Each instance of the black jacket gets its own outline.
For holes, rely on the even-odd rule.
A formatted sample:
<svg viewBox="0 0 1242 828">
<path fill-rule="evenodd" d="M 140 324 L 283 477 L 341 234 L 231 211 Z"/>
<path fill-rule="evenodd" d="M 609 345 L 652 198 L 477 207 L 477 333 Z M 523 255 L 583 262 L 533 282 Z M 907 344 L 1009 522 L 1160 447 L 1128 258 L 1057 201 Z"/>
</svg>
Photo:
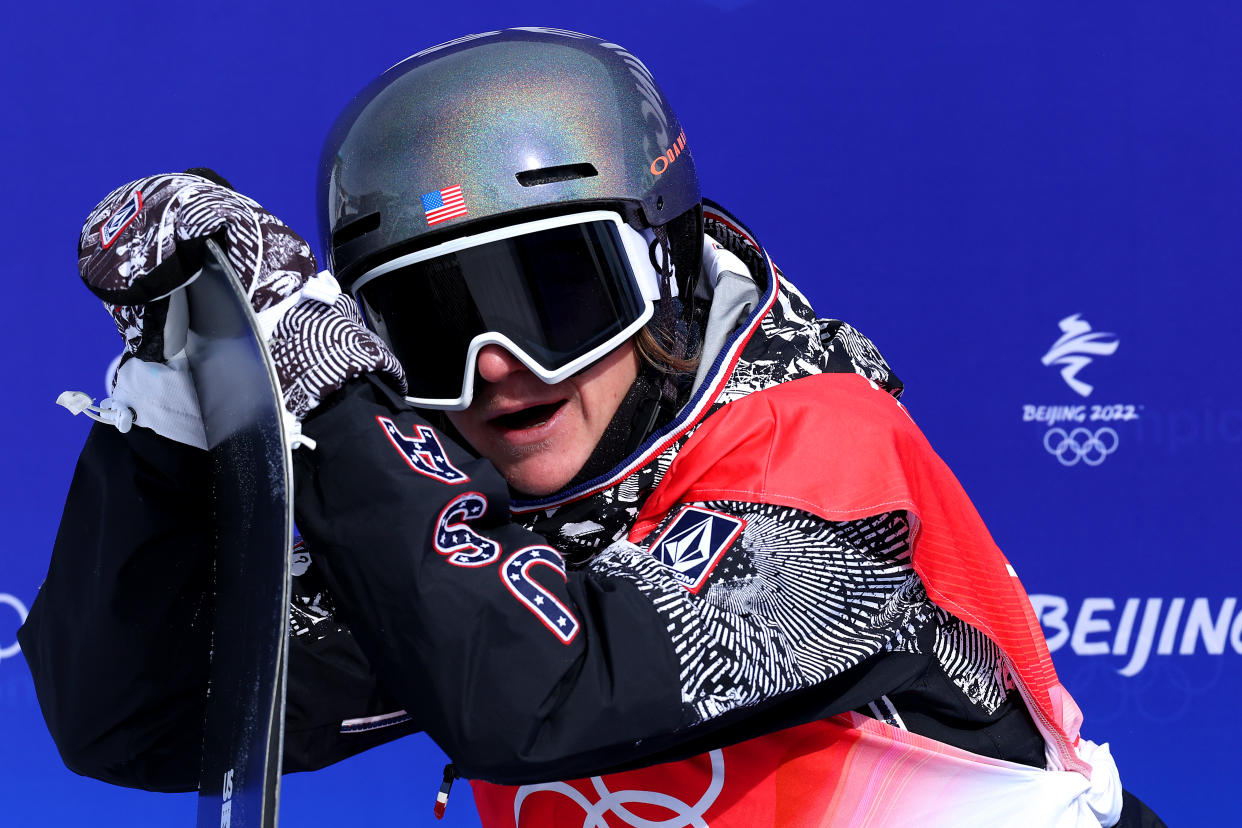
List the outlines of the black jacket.
<svg viewBox="0 0 1242 828">
<path fill-rule="evenodd" d="M 994 678 L 999 653 L 969 627 L 931 604 L 909 566 L 909 530 L 903 512 L 835 523 L 787 507 L 726 501 L 684 505 L 767 530 L 768 544 L 740 530 L 695 592 L 647 552 L 680 515 L 672 512 L 638 545 L 621 543 L 637 512 L 694 430 L 730 400 L 819 371 L 854 371 L 900 390 L 873 346 L 846 325 L 817 322 L 799 293 L 772 281 L 774 270 L 728 223 L 708 223 L 721 243 L 742 256 L 755 278 L 724 274 L 740 290 L 731 309 L 712 308 L 717 350 L 686 409 L 617 469 L 542 503 L 511 503 L 506 484 L 493 467 L 434 430 L 394 392 L 370 377 L 352 383 L 309 415 L 303 430 L 319 447 L 295 453 L 296 516 L 312 561 L 294 583 L 285 756 L 286 771 L 313 769 L 414 730 L 428 731 L 467 776 L 512 783 L 578 776 L 681 756 L 853 708 L 877 715 L 894 708 L 911 730 L 989 755 L 1043 766 L 1043 744 L 1021 702 Z M 50 730 L 69 768 L 107 781 L 154 790 L 193 790 L 197 782 L 212 610 L 208 455 L 137 428 L 125 436 L 96 425 L 79 460 L 48 575 L 20 636 Z M 762 610 L 730 604 L 729 583 L 744 583 L 814 600 L 796 606 L 779 595 Z M 764 562 L 775 549 L 794 549 L 806 568 L 771 571 Z M 861 567 L 854 582 L 836 580 L 826 562 L 844 557 Z M 820 606 L 852 621 L 835 625 Z M 872 613 L 877 599 L 893 611 Z"/>
</svg>

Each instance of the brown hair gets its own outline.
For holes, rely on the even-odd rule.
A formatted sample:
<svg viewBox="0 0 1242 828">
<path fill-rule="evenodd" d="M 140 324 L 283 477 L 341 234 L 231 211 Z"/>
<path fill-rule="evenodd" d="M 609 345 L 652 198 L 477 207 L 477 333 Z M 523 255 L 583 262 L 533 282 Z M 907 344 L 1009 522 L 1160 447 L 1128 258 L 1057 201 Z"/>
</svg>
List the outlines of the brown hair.
<svg viewBox="0 0 1242 828">
<path fill-rule="evenodd" d="M 693 374 L 697 369 L 701 355 L 697 342 L 693 353 L 685 357 L 676 356 L 666 344 L 670 338 L 661 330 L 656 322 L 652 321 L 641 329 L 634 337 L 637 352 L 644 361 L 662 374 Z"/>
</svg>

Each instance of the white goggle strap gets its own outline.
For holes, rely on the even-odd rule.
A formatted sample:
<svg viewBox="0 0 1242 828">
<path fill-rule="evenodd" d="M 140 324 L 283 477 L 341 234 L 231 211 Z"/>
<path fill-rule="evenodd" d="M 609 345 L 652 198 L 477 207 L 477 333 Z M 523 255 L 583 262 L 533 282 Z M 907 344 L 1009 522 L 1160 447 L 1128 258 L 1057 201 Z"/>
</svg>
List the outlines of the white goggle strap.
<svg viewBox="0 0 1242 828">
<path fill-rule="evenodd" d="M 653 231 L 639 232 L 629 225 L 621 222 L 620 233 L 629 260 L 643 297 L 653 302 L 660 300 L 660 276 L 652 263 L 650 251 L 655 238 Z M 670 288 L 672 297 L 678 295 L 676 280 L 671 280 Z"/>
</svg>

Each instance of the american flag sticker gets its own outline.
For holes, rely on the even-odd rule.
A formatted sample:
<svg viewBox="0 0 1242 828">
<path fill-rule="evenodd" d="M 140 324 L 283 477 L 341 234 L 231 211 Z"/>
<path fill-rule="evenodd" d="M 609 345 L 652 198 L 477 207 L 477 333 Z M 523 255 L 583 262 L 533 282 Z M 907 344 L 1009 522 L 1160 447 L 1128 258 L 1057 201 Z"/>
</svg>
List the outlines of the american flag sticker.
<svg viewBox="0 0 1242 828">
<path fill-rule="evenodd" d="M 460 184 L 422 195 L 421 200 L 428 226 L 432 226 L 468 214 Z"/>
</svg>

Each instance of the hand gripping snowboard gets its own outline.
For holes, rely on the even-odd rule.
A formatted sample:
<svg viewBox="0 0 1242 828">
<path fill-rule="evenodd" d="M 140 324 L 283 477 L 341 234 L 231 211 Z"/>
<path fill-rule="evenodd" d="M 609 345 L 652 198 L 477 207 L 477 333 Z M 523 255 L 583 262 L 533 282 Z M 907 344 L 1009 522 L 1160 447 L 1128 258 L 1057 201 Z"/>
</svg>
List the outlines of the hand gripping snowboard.
<svg viewBox="0 0 1242 828">
<path fill-rule="evenodd" d="M 197 814 L 197 828 L 268 828 L 277 824 L 285 707 L 290 559 L 293 536 L 290 450 L 282 416 L 283 406 L 278 381 L 245 293 L 219 245 L 209 239 L 203 272 L 187 287 L 189 311 L 188 354 L 212 458 L 216 562 L 216 607 Z"/>
</svg>

